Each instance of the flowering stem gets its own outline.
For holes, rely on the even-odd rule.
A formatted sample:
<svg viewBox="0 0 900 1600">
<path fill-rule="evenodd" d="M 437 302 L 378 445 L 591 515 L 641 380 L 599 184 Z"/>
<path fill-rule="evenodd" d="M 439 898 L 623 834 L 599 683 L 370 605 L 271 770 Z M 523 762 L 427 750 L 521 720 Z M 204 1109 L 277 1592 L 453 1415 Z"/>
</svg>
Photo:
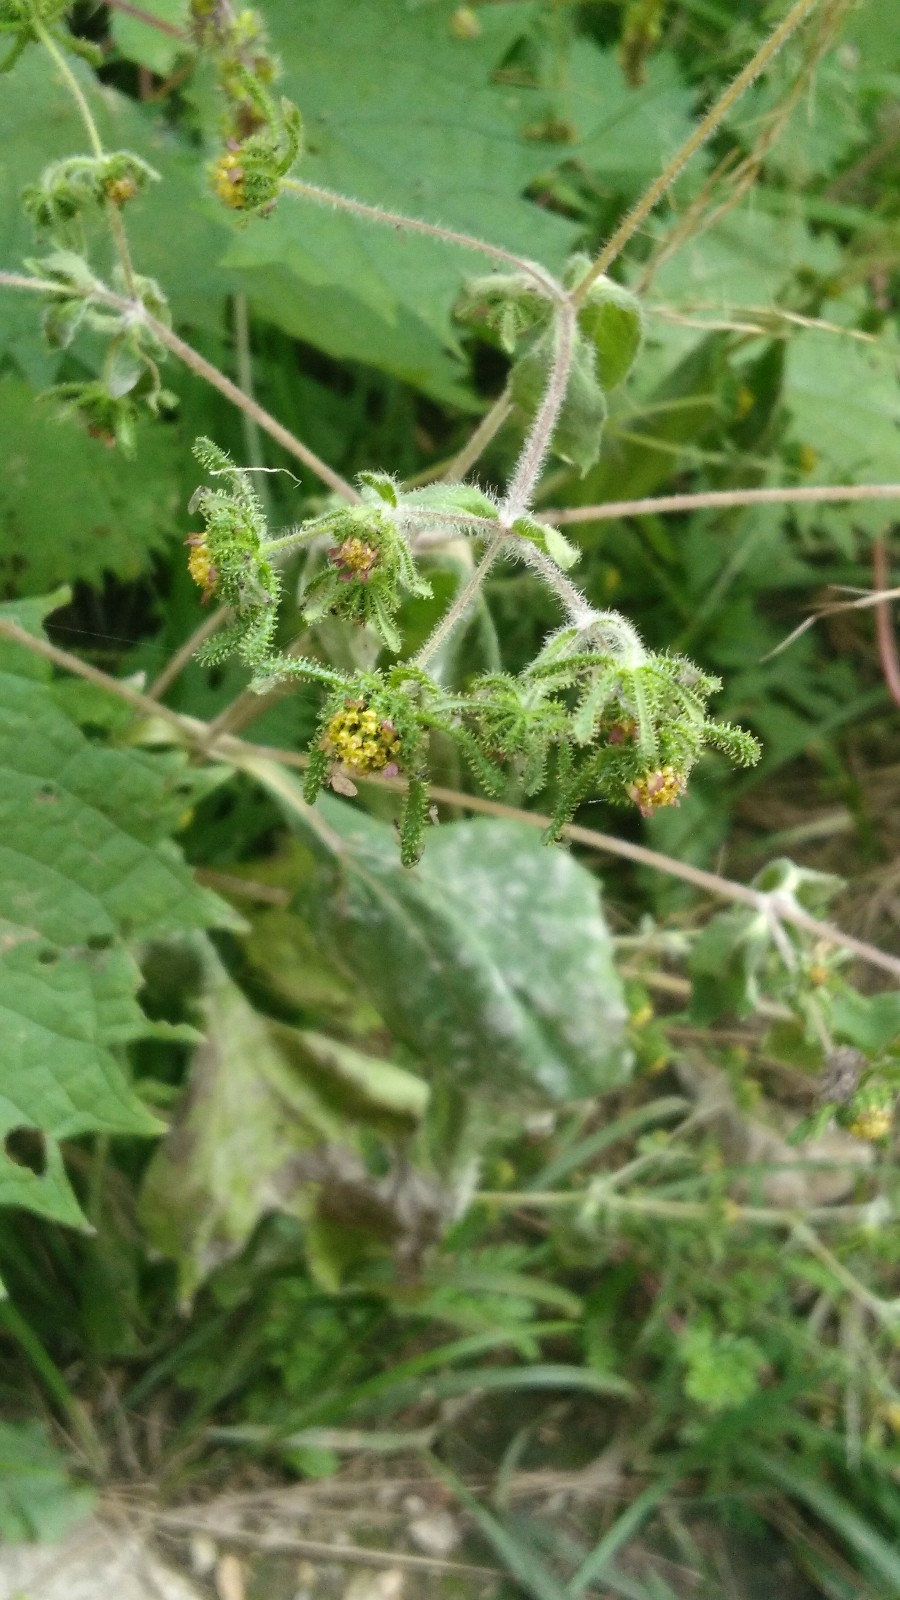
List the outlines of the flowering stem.
<svg viewBox="0 0 900 1600">
<path fill-rule="evenodd" d="M 466 613 L 477 595 L 487 574 L 499 555 L 502 548 L 508 537 L 507 531 L 501 528 L 489 541 L 479 562 L 472 572 L 469 578 L 412 661 L 415 666 L 424 667 L 433 657 Z"/>
<path fill-rule="evenodd" d="M 465 233 L 422 221 L 360 201 L 323 187 L 293 178 L 282 178 L 282 190 L 403 231 L 423 234 L 456 246 L 484 254 L 496 261 L 502 262 L 529 276 L 547 298 L 557 303 L 563 302 L 564 293 L 553 277 L 537 264 Z"/>
<path fill-rule="evenodd" d="M 78 676 L 129 704 L 139 714 L 167 721 L 183 740 L 187 740 L 215 759 L 232 760 L 235 755 L 263 757 L 289 767 L 306 769 L 308 756 L 274 746 L 257 745 L 226 736 L 210 742 L 210 724 L 177 712 L 39 636 L 33 635 L 11 619 L 0 618 L 0 635 L 40 656 L 61 670 Z M 586 847 L 608 853 L 679 879 L 713 896 L 759 909 L 760 894 L 751 887 L 616 836 L 568 823 L 562 830 L 563 836 Z M 858 958 L 900 979 L 900 959 L 806 913 L 794 902 L 786 901 L 778 908 L 782 920 L 798 927 L 816 940 L 844 948 Z M 547 816 L 441 786 L 431 787 L 433 801 L 545 830 L 551 821 Z M 369 776 L 357 780 L 393 789 L 402 786 L 402 781 Z"/>
<path fill-rule="evenodd" d="M 104 154 L 103 145 L 92 113 L 86 98 L 63 52 L 59 47 L 33 7 L 30 23 L 36 36 L 53 60 L 77 106 L 86 130 L 93 155 L 101 159 Z"/>
<path fill-rule="evenodd" d="M 766 68 L 815 7 L 817 0 L 796 0 L 790 10 L 749 62 L 733 80 L 676 154 L 625 217 L 601 251 L 589 272 L 579 285 L 574 298 L 576 304 L 582 304 L 595 280 L 605 272 L 656 206 L 697 151 L 706 143 L 747 89 Z"/>
</svg>

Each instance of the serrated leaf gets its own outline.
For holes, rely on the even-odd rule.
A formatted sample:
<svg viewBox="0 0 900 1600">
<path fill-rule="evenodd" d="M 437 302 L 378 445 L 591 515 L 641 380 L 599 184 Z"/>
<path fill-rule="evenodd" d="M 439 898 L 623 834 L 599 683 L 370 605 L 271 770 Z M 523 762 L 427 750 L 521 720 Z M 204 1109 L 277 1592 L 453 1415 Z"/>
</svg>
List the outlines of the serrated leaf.
<svg viewBox="0 0 900 1600">
<path fill-rule="evenodd" d="M 19 1204 L 74 1225 L 82 1219 L 58 1152 L 58 1140 L 89 1131 L 149 1135 L 161 1126 L 145 1109 L 126 1078 L 115 1049 L 147 1032 L 148 1023 L 136 999 L 142 976 L 128 945 L 183 929 L 235 925 L 233 913 L 211 893 L 198 887 L 168 835 L 184 805 L 179 790 L 180 758 L 93 746 L 62 710 L 50 684 L 47 665 L 20 647 L 0 640 L 0 1013 L 2 1017 L 4 1073 L 0 1106 L 0 1138 L 19 1126 L 38 1130 L 45 1136 L 45 1170 L 36 1173 L 0 1152 L 0 1202 Z M 39 602 L 3 608 L 3 614 L 34 630 L 38 626 Z"/>
<path fill-rule="evenodd" d="M 478 1084 L 484 1094 L 509 1092 L 564 1100 L 627 1081 L 632 1063 L 622 1041 L 626 1010 L 594 879 L 570 855 L 545 849 L 530 830 L 519 824 L 477 820 L 446 825 L 431 833 L 422 862 L 413 871 L 400 867 L 392 829 L 328 796 L 320 797 L 313 821 L 294 780 L 271 764 L 253 759 L 246 767 L 282 801 L 292 822 L 320 842 L 320 873 L 298 896 L 296 907 L 380 1012 L 395 1038 L 410 1050 L 428 1073 L 446 1073 L 461 1084 Z"/>
<path fill-rule="evenodd" d="M 15 590 L 38 594 L 60 582 L 79 578 L 100 586 L 108 572 L 127 579 L 137 577 L 170 540 L 182 488 L 176 460 L 165 430 L 148 425 L 141 429 L 138 460 L 127 464 L 70 418 L 60 419 L 55 403 L 38 399 L 23 381 L 10 374 L 0 380 L 0 431 L 4 439 L 4 470 L 0 480 L 0 579 Z"/>
</svg>

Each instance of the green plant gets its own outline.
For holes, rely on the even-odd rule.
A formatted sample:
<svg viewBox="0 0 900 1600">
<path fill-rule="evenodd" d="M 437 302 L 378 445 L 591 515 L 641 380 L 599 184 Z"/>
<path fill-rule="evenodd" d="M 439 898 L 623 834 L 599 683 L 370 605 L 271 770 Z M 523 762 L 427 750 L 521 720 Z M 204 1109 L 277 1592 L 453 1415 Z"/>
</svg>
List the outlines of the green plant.
<svg viewBox="0 0 900 1600">
<path fill-rule="evenodd" d="M 109 40 L 131 39 L 145 103 L 133 100 L 134 76 L 81 41 L 58 4 L 0 3 L 28 223 L 36 232 L 6 269 L 0 402 L 11 466 L 1 493 L 5 582 L 31 596 L 62 580 L 160 578 L 103 602 L 15 599 L 3 611 L 8 843 L 1 983 L 15 1017 L 2 1171 L 0 1261 L 22 1315 L 5 1329 L 97 1478 L 115 1468 L 111 1429 L 83 1418 L 111 1369 L 130 1410 L 171 1383 L 190 1398 L 170 1453 L 262 1449 L 291 1471 L 330 1472 L 349 1438 L 378 1450 L 398 1409 L 473 1397 L 578 1395 L 588 1428 L 634 1432 L 628 1507 L 602 1534 L 534 1535 L 505 1515 L 502 1486 L 531 1435 L 510 1439 L 492 1510 L 472 1499 L 451 1406 L 400 1430 L 407 1448 L 438 1448 L 447 1483 L 518 1583 L 535 1594 L 579 1594 L 596 1581 L 643 1594 L 614 1558 L 658 1512 L 678 1521 L 675 1483 L 754 1506 L 771 1480 L 849 1549 L 861 1582 L 891 1576 L 894 1278 L 888 1226 L 897 1202 L 887 1157 L 898 1078 L 896 998 L 850 982 L 848 956 L 897 979 L 898 959 L 824 921 L 834 878 L 780 858 L 744 883 L 703 870 L 754 778 L 729 783 L 711 751 L 750 771 L 760 745 L 728 719 L 751 716 L 763 737 L 762 785 L 812 753 L 849 789 L 828 735 L 882 709 L 884 690 L 804 637 L 792 657 L 758 660 L 790 627 L 780 589 L 865 580 L 856 533 L 828 507 L 845 501 L 863 531 L 898 492 L 890 301 L 892 198 L 878 200 L 877 227 L 809 187 L 807 214 L 788 221 L 787 151 L 823 184 L 852 176 L 859 140 L 884 112 L 879 40 L 854 32 L 861 122 L 842 112 L 842 80 L 828 57 L 845 7 L 801 0 L 753 54 L 749 27 L 678 7 L 691 48 L 654 4 L 596 18 L 556 6 L 523 23 L 520 7 L 360 6 L 349 43 L 334 37 L 328 0 L 304 0 L 302 51 L 289 4 L 272 0 L 270 26 L 302 114 L 276 91 L 281 62 L 258 14 L 195 1 L 181 26 L 113 11 Z M 610 874 L 615 947 L 586 866 L 538 845 L 532 827 L 731 901 L 719 916 L 639 925 L 632 904 L 664 916 L 661 893 Z M 839 1129 L 855 1137 L 860 1170 L 838 1201 L 776 1196 L 768 1168 L 802 1162 L 795 1145 Z M 739 1144 L 777 1069 L 799 1094 L 781 1143 Z M 355 107 L 383 104 L 384 38 L 404 37 L 397 106 L 383 138 L 358 131 Z M 775 138 L 817 72 L 831 144 Z M 654 220 L 657 202 L 713 134 L 731 174 L 693 169 L 674 222 Z M 623 807 L 623 838 L 581 827 L 583 806 Z M 24 415 L 30 383 L 86 426 Z M 100 665 L 60 648 L 66 626 L 96 632 Z M 864 1458 L 866 1522 L 840 1499 Z M 145 605 L 137 651 L 121 649 L 127 604 Z M 29 293 L 43 300 L 43 347 L 17 308 Z M 151 1135 L 174 1125 L 153 1157 L 109 1136 Z M 477 200 L 456 195 L 456 170 L 486 174 Z M 755 179 L 770 209 L 731 208 Z M 714 1087 L 689 1078 L 696 1036 Z M 493 264 L 460 286 L 462 252 Z M 225 291 L 238 381 L 226 375 Z M 409 132 L 407 84 L 428 103 Z M 645 821 L 668 857 L 628 836 Z M 610 125 L 584 126 L 595 90 Z M 76 155 L 65 94 L 88 138 Z M 285 484 L 284 459 L 317 481 Z M 400 789 L 399 856 L 389 817 Z M 813 1492 L 823 1462 L 835 1487 Z"/>
</svg>

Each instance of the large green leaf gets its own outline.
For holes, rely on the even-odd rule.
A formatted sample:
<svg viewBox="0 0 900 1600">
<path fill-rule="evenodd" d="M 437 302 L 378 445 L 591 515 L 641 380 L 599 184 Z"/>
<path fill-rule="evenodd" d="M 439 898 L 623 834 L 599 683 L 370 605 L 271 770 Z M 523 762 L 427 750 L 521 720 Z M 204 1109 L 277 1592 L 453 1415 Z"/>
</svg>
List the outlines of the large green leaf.
<svg viewBox="0 0 900 1600">
<path fill-rule="evenodd" d="M 82 1219 L 62 1164 L 57 1141 L 84 1132 L 153 1134 L 161 1127 L 138 1100 L 120 1064 L 120 1047 L 132 1039 L 160 1030 L 145 1017 L 136 999 L 142 976 L 130 948 L 133 942 L 206 926 L 234 924 L 234 917 L 216 896 L 198 887 L 169 836 L 184 805 L 182 759 L 92 745 L 62 711 L 52 689 L 46 665 L 21 647 L 0 641 L 0 1023 L 4 1072 L 0 1092 L 0 1138 L 25 1127 L 44 1135 L 45 1159 L 35 1170 L 14 1160 L 6 1146 L 0 1154 L 0 1203 L 21 1205 L 73 1224 Z M 3 610 L 36 629 L 41 606 L 32 602 Z"/>
<path fill-rule="evenodd" d="M 203 949 L 205 1038 L 192 1063 L 189 1090 L 171 1133 L 151 1161 L 142 1196 L 142 1216 L 156 1245 L 178 1261 L 182 1293 L 188 1298 L 211 1270 L 237 1253 L 266 1212 L 283 1211 L 314 1222 L 319 1183 L 339 1178 L 349 1160 L 353 1180 L 365 1176 L 355 1152 L 360 1123 L 388 1133 L 409 1133 L 424 1114 L 429 1092 L 423 1081 L 387 1061 L 376 1060 L 336 1040 L 287 1027 L 259 1013 L 225 971 L 208 945 Z M 323 1164 L 304 1162 L 304 1152 L 320 1151 Z"/>
<path fill-rule="evenodd" d="M 432 1072 L 447 1072 L 460 1083 L 477 1083 L 484 1093 L 538 1093 L 562 1100 L 605 1090 L 626 1080 L 631 1062 L 622 1044 L 626 1009 L 594 878 L 561 849 L 544 849 L 529 829 L 519 824 L 481 820 L 448 824 L 432 832 L 422 863 L 411 872 L 400 867 L 392 829 L 328 796 L 310 813 L 292 779 L 271 764 L 253 761 L 247 765 L 286 805 L 289 817 L 305 831 L 317 827 L 321 849 L 319 873 L 297 896 L 296 906 L 377 1008 L 393 1034 Z"/>
<path fill-rule="evenodd" d="M 146 426 L 141 429 L 138 461 L 128 463 L 70 419 L 60 419 L 53 404 L 39 400 L 23 381 L 11 374 L 0 380 L 0 435 L 3 439 L 4 471 L 0 480 L 0 582 L 23 593 L 43 593 L 60 582 L 78 578 L 100 586 L 107 572 L 131 580 L 147 567 L 154 552 L 164 549 L 175 529 L 180 487 L 176 461 L 165 428 Z"/>
</svg>

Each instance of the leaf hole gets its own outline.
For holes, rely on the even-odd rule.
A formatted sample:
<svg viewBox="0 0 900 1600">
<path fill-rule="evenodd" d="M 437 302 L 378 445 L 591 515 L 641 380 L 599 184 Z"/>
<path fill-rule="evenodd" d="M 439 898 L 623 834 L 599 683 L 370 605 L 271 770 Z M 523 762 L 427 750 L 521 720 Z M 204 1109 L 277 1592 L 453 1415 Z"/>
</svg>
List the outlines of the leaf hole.
<svg viewBox="0 0 900 1600">
<path fill-rule="evenodd" d="M 46 1141 L 43 1134 L 37 1129 L 27 1126 L 12 1128 L 6 1135 L 4 1141 L 4 1150 L 9 1159 L 18 1166 L 28 1169 L 36 1176 L 40 1177 L 44 1175 L 47 1165 Z"/>
<path fill-rule="evenodd" d="M 59 951 L 49 947 L 40 951 L 37 957 L 38 963 L 45 966 L 49 966 L 55 964 L 59 958 Z"/>
<path fill-rule="evenodd" d="M 96 934 L 89 937 L 86 942 L 87 948 L 92 951 L 99 952 L 107 950 L 113 945 L 113 937 L 109 934 Z"/>
</svg>

